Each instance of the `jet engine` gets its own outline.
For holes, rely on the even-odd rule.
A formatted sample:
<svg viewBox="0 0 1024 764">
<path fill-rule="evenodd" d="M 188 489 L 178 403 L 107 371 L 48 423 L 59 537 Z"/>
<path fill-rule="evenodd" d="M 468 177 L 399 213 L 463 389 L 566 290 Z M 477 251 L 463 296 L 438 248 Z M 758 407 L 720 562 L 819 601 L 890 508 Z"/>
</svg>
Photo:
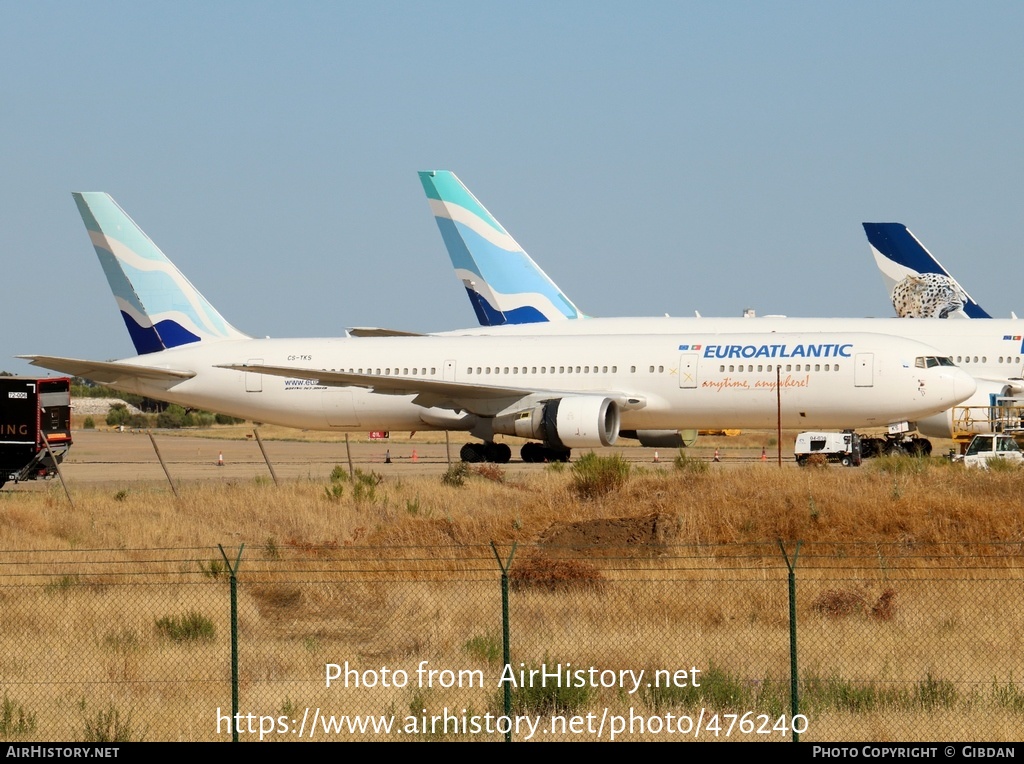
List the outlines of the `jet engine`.
<svg viewBox="0 0 1024 764">
<path fill-rule="evenodd" d="M 1005 382 L 978 380 L 976 391 L 973 396 L 958 406 L 941 413 L 917 421 L 917 426 L 920 433 L 934 437 L 951 438 L 954 431 L 980 433 L 992 432 L 992 422 L 1000 423 L 1000 419 L 1010 412 L 1002 412 L 992 399 L 1011 398 L 1019 394 L 1022 388 L 1018 380 L 1009 380 L 1009 385 Z M 1005 425 L 1020 426 L 1019 423 L 1001 422 Z"/>
<path fill-rule="evenodd" d="M 493 421 L 493 432 L 530 439 L 541 439 L 548 446 L 555 449 L 569 449 L 575 447 L 597 447 L 613 445 L 618 438 L 621 418 L 619 408 L 613 399 L 594 396 L 571 396 L 563 398 L 545 401 L 517 412 L 496 416 Z"/>
</svg>

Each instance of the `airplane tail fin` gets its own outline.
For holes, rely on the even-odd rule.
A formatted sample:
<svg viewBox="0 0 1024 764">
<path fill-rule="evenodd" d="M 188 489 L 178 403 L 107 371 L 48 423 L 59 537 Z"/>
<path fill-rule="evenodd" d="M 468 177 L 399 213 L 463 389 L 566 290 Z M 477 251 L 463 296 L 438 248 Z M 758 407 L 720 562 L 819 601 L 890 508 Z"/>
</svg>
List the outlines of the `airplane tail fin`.
<svg viewBox="0 0 1024 764">
<path fill-rule="evenodd" d="M 863 223 L 876 263 L 882 275 L 899 316 L 938 317 L 956 316 L 974 318 L 991 318 L 903 224 L 895 223 Z"/>
<path fill-rule="evenodd" d="M 479 321 L 482 326 L 532 323 L 580 318 L 584 317 L 572 302 L 530 257 L 451 171 L 421 171 L 419 175 L 458 278 L 464 284 Z"/>
<path fill-rule="evenodd" d="M 247 336 L 229 324 L 108 194 L 99 192 L 75 192 L 73 196 L 138 354 L 142 355 L 201 341 L 240 338 Z"/>
</svg>

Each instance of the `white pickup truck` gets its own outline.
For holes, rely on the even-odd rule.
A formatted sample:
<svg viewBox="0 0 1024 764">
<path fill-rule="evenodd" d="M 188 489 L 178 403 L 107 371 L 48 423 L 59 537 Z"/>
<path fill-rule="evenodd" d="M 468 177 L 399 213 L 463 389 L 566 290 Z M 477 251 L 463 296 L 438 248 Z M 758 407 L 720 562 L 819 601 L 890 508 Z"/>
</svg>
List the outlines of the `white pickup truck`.
<svg viewBox="0 0 1024 764">
<path fill-rule="evenodd" d="M 964 465 L 987 469 L 987 462 L 992 459 L 999 458 L 1019 465 L 1024 464 L 1024 453 L 1012 436 L 996 433 L 975 434 L 964 455 L 963 459 Z"/>
</svg>

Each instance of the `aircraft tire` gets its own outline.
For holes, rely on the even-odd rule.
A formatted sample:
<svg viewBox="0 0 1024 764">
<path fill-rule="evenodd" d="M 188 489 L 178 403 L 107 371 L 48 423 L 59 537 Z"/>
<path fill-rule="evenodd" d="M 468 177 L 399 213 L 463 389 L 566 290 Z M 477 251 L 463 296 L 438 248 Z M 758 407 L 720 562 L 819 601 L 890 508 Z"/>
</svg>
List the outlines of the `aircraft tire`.
<svg viewBox="0 0 1024 764">
<path fill-rule="evenodd" d="M 932 449 L 932 444 L 928 439 L 922 438 L 914 438 L 911 442 L 910 447 L 911 453 L 916 456 L 926 457 L 930 456 Z"/>
<path fill-rule="evenodd" d="M 463 462 L 470 463 L 476 463 L 484 461 L 484 456 L 481 444 L 471 443 L 466 443 L 460 450 L 460 458 Z"/>
<path fill-rule="evenodd" d="M 542 460 L 542 457 L 539 452 L 539 444 L 532 442 L 527 442 L 521 447 L 520 454 L 521 460 L 525 463 L 534 463 Z"/>
<path fill-rule="evenodd" d="M 484 454 L 486 461 L 493 463 L 502 464 L 508 463 L 511 458 L 511 449 L 507 444 L 499 443 L 488 443 L 484 445 Z"/>
<path fill-rule="evenodd" d="M 886 444 L 883 453 L 888 456 L 900 456 L 905 455 L 909 452 L 899 443 L 894 441 Z"/>
</svg>

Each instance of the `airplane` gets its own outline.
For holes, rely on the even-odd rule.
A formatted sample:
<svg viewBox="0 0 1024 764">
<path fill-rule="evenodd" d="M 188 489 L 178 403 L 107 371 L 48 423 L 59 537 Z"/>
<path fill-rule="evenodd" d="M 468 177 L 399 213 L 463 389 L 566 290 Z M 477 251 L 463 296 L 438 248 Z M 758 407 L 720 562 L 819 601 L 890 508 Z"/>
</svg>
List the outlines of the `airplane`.
<svg viewBox="0 0 1024 764">
<path fill-rule="evenodd" d="M 480 326 L 572 321 L 587 318 L 500 224 L 453 172 L 444 169 L 418 173 L 457 277 L 463 283 Z M 622 436 L 638 440 L 642 446 L 658 448 L 677 448 L 694 445 L 698 436 L 698 430 L 676 431 L 625 431 Z"/>
<path fill-rule="evenodd" d="M 514 304 L 521 309 L 517 321 L 493 321 L 494 312 L 478 313 L 482 330 L 463 330 L 458 333 L 480 333 L 488 327 L 505 324 L 504 332 L 579 334 L 691 332 L 694 318 L 611 318 L 553 315 L 549 320 L 524 310 L 538 290 L 533 284 L 551 284 L 563 302 L 573 304 L 524 251 L 508 236 L 499 247 L 474 232 L 496 227 L 507 237 L 507 232 L 455 175 L 443 169 L 418 173 L 452 261 L 471 294 L 498 294 L 496 305 Z M 873 332 L 910 337 L 941 349 L 943 354 L 954 356 L 978 381 L 978 390 L 966 404 L 974 408 L 995 406 L 999 400 L 1024 394 L 1024 368 L 1021 364 L 1023 326 L 1014 320 L 970 329 L 959 324 L 916 322 L 912 325 L 892 324 L 893 319 L 788 319 L 784 329 L 803 332 L 816 330 Z M 902 283 L 896 294 L 907 307 L 897 315 L 942 318 L 954 315 L 990 318 L 902 224 L 863 224 L 876 260 L 886 279 L 892 297 L 894 287 Z M 953 422 L 953 411 L 916 423 L 922 435 L 949 438 L 955 429 L 984 427 L 978 416 L 969 424 Z M 761 331 L 764 323 L 785 317 L 697 318 L 712 331 Z M 652 447 L 681 445 L 681 433 L 640 431 L 624 434 Z M 495 290 L 489 283 L 501 278 L 502 290 Z M 509 323 L 532 325 L 512 328 Z"/>
<path fill-rule="evenodd" d="M 990 314 L 978 304 L 905 226 L 899 223 L 868 223 L 863 224 L 877 267 L 881 272 L 898 317 L 921 318 L 991 318 Z"/>
<path fill-rule="evenodd" d="M 92 192 L 73 195 L 138 354 L 112 363 L 41 355 L 21 356 L 35 365 L 94 380 L 121 390 L 252 420 L 300 428 L 340 431 L 466 430 L 482 441 L 462 447 L 463 460 L 508 462 L 512 450 L 495 435 L 518 436 L 529 440 L 520 453 L 525 462 L 567 459 L 573 447 L 596 448 L 614 444 L 621 430 L 666 430 L 697 427 L 773 427 L 780 412 L 783 427 L 842 428 L 881 426 L 937 414 L 968 398 L 977 386 L 971 377 L 925 343 L 876 333 L 836 331 L 714 331 L 709 324 L 691 323 L 682 331 L 572 335 L 500 334 L 496 336 L 448 334 L 282 339 L 255 339 L 236 329 L 211 305 L 108 194 Z"/>
</svg>

